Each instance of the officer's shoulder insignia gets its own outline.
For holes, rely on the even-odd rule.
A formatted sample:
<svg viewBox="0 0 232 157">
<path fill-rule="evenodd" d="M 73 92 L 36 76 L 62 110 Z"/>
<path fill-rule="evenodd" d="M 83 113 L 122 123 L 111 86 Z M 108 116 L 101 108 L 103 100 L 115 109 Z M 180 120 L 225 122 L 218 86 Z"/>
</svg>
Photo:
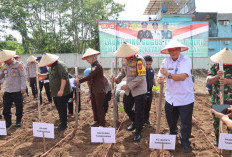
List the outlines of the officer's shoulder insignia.
<svg viewBox="0 0 232 157">
<path fill-rule="evenodd" d="M 24 66 L 25 65 L 21 64 L 20 63 L 19 68 L 22 72 L 24 70 Z"/>
<path fill-rule="evenodd" d="M 96 66 L 93 66 L 92 69 L 93 72 L 96 68 Z"/>
<path fill-rule="evenodd" d="M 146 70 L 141 60 L 138 60 L 137 63 L 137 70 L 138 76 L 145 76 L 146 74 Z"/>
</svg>

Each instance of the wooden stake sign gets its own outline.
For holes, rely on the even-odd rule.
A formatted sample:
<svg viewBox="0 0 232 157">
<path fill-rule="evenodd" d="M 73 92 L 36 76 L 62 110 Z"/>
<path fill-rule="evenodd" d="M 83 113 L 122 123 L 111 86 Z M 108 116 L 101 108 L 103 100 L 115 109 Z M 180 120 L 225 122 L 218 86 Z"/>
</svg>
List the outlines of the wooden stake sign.
<svg viewBox="0 0 232 157">
<path fill-rule="evenodd" d="M 156 130 L 156 134 L 159 134 L 160 132 L 161 119 L 162 105 L 163 93 L 164 83 L 161 83 L 160 86 L 160 90 L 158 104 L 156 112 L 157 112 L 157 121 L 156 126 L 157 126 Z M 157 150 L 157 156 L 160 156 L 160 152 L 161 151 Z"/>
<path fill-rule="evenodd" d="M 37 90 L 38 91 L 37 98 L 38 112 L 39 123 L 40 121 L 41 123 L 41 110 L 40 103 L 41 103 L 39 98 L 39 94 L 42 94 L 40 93 L 39 82 L 39 76 L 38 78 L 39 71 L 39 67 L 37 63 L 36 67 L 36 71 L 37 77 L 36 76 Z"/>
<path fill-rule="evenodd" d="M 75 103 L 76 101 L 76 107 L 75 112 L 76 110 L 75 117 L 75 129 L 78 125 L 78 117 L 79 103 L 79 86 L 77 83 L 76 88 L 76 98 Z M 78 69 L 79 68 L 75 67 L 75 74 L 77 80 L 78 78 Z"/>
</svg>

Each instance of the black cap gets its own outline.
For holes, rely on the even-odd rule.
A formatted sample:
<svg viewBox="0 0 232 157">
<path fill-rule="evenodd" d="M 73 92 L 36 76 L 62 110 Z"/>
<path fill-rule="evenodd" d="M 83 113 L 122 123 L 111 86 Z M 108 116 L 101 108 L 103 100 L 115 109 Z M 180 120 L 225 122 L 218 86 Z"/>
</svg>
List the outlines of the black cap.
<svg viewBox="0 0 232 157">
<path fill-rule="evenodd" d="M 153 25 L 151 26 L 157 25 L 158 27 L 158 23 L 156 22 L 155 22 L 151 24 Z"/>
<path fill-rule="evenodd" d="M 149 25 L 145 22 L 142 22 L 141 25 L 145 25 L 143 24 L 147 25 Z"/>
<path fill-rule="evenodd" d="M 39 56 L 35 59 L 37 60 L 41 60 L 42 56 Z"/>
</svg>

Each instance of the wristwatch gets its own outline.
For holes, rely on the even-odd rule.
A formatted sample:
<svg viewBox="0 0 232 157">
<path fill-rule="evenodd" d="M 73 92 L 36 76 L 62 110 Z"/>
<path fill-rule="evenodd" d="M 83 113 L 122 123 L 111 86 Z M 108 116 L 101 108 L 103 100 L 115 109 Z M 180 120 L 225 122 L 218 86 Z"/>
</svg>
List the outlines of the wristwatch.
<svg viewBox="0 0 232 157">
<path fill-rule="evenodd" d="M 168 79 L 172 79 L 172 74 L 170 72 L 168 75 Z"/>
</svg>

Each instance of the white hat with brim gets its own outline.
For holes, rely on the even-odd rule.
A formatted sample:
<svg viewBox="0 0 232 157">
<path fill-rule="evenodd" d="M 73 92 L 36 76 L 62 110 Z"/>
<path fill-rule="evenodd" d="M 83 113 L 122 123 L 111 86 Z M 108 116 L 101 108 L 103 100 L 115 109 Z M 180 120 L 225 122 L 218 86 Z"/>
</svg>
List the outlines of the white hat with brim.
<svg viewBox="0 0 232 157">
<path fill-rule="evenodd" d="M 181 48 L 181 51 L 179 52 L 187 51 L 189 48 L 176 40 L 171 40 L 161 51 L 162 54 L 169 54 L 169 49 L 177 48 Z"/>
<path fill-rule="evenodd" d="M 39 67 L 42 67 L 47 66 L 52 64 L 58 60 L 59 56 L 52 54 L 48 53 L 44 53 L 46 54 L 42 55 L 41 62 L 40 60 Z"/>
<path fill-rule="evenodd" d="M 0 63 L 4 62 L 12 58 L 16 55 L 16 52 L 15 51 L 7 50 L 0 50 Z"/>
<path fill-rule="evenodd" d="M 126 58 L 131 57 L 135 55 L 139 52 L 139 48 L 131 44 L 125 42 L 118 48 L 119 49 L 115 51 L 114 55 L 118 58 Z"/>
<path fill-rule="evenodd" d="M 88 48 L 82 58 L 82 60 L 84 60 L 88 57 L 95 55 L 98 55 L 102 53 L 91 48 Z"/>
<path fill-rule="evenodd" d="M 36 57 L 34 57 L 33 55 L 31 56 L 27 59 L 27 62 L 35 62 L 36 61 Z"/>
<path fill-rule="evenodd" d="M 232 51 L 228 48 L 224 48 L 224 49 L 218 52 L 210 57 L 211 61 L 215 63 L 219 63 L 219 61 L 222 61 L 223 63 L 223 65 L 232 65 Z"/>
</svg>

